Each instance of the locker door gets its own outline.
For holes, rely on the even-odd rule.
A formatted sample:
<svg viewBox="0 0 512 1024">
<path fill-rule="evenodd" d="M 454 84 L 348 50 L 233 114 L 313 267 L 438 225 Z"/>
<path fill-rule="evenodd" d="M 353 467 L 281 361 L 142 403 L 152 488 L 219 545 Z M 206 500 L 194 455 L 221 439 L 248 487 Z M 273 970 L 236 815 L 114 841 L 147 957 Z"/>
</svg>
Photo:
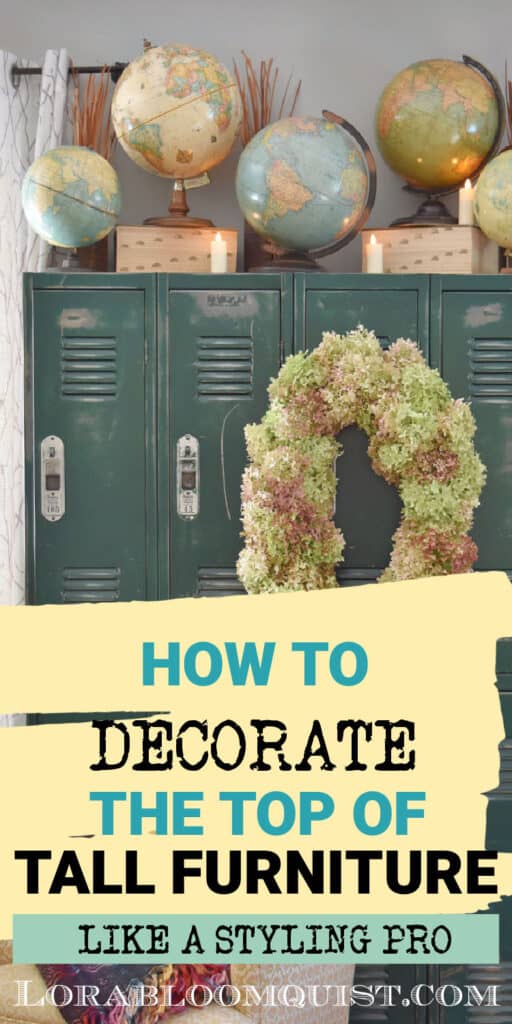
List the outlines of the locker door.
<svg viewBox="0 0 512 1024">
<path fill-rule="evenodd" d="M 401 336 L 417 341 L 426 357 L 429 353 L 429 278 L 424 275 L 318 275 L 297 275 L 295 301 L 296 348 L 314 349 L 320 342 L 324 331 L 335 331 L 342 334 L 361 324 L 375 332 L 384 348 Z M 336 523 L 343 532 L 346 542 L 343 562 L 337 572 L 340 585 L 352 585 L 375 580 L 388 563 L 391 549 L 391 538 L 399 523 L 401 505 L 397 492 L 373 472 L 367 453 L 368 444 L 366 434 L 354 427 L 348 427 L 339 436 L 344 451 L 337 464 L 338 489 L 337 494 Z"/>
<path fill-rule="evenodd" d="M 123 278 L 122 287 L 116 275 L 85 275 L 60 278 L 48 274 L 27 276 L 27 387 L 26 404 L 27 416 L 28 600 L 32 603 L 68 603 L 143 599 L 156 596 L 155 569 L 156 532 L 154 451 L 149 444 L 154 442 L 154 281 L 150 276 Z M 44 518 L 42 506 L 41 446 L 43 439 L 56 437 L 63 442 L 64 466 L 43 478 L 58 487 L 61 473 L 65 499 L 65 511 L 61 519 Z"/>
<path fill-rule="evenodd" d="M 480 507 L 475 512 L 473 535 L 479 549 L 479 557 L 476 567 L 483 570 L 500 569 L 512 573 L 512 287 L 508 276 L 477 276 L 470 277 L 443 277 L 433 280 L 432 350 L 433 362 L 449 385 L 454 396 L 469 399 L 477 424 L 475 443 L 482 460 L 487 467 L 487 482 L 482 495 Z"/>
<path fill-rule="evenodd" d="M 465 985 L 464 967 L 449 965 L 375 965 L 359 964 L 355 970 L 355 985 L 364 988 L 372 987 L 375 997 L 375 1004 L 372 1008 L 365 1005 L 351 1007 L 349 1016 L 350 1024 L 469 1024 L 468 1011 L 462 1006 L 452 1006 L 448 1009 L 436 1004 L 431 993 L 445 985 Z M 417 986 L 421 986 L 418 995 L 421 1001 L 433 1000 L 429 1006 L 411 1006 L 411 992 Z M 390 986 L 395 986 L 394 991 L 389 991 Z M 478 1017 L 478 1024 L 485 1018 Z M 392 1005 L 386 1005 L 386 997 Z M 432 986 L 430 992 L 426 986 Z"/>
<path fill-rule="evenodd" d="M 259 420 L 267 407 L 267 386 L 291 348 L 291 292 L 288 278 L 278 275 L 254 275 L 210 276 L 162 279 L 167 294 L 159 306 L 164 313 L 168 335 L 169 366 L 162 378 L 168 380 L 169 427 L 162 426 L 159 433 L 170 438 L 170 450 L 168 454 L 171 533 L 169 559 L 171 596 L 210 595 L 243 592 L 234 570 L 241 546 L 240 491 L 242 473 L 247 461 L 243 431 L 245 424 Z M 180 509 L 180 490 L 190 488 L 197 505 L 188 519 L 185 503 Z M 179 461 L 177 445 L 181 442 L 183 459 Z M 193 452 L 185 452 L 197 444 L 197 461 Z"/>
</svg>

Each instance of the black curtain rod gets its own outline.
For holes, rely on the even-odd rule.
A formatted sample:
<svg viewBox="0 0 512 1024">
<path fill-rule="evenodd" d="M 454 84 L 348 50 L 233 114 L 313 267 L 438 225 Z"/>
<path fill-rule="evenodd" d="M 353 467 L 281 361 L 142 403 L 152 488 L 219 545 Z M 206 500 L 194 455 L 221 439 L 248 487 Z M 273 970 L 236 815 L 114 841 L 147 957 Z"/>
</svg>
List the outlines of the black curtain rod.
<svg viewBox="0 0 512 1024">
<path fill-rule="evenodd" d="M 127 63 L 117 62 L 115 64 L 102 66 L 75 66 L 69 69 L 70 74 L 73 72 L 80 74 L 97 74 L 104 71 L 110 74 L 111 78 L 114 83 L 118 80 L 124 70 L 127 66 Z M 41 75 L 42 71 L 42 67 L 20 67 L 16 65 L 12 69 L 12 76 L 14 79 L 20 76 L 32 76 Z"/>
</svg>

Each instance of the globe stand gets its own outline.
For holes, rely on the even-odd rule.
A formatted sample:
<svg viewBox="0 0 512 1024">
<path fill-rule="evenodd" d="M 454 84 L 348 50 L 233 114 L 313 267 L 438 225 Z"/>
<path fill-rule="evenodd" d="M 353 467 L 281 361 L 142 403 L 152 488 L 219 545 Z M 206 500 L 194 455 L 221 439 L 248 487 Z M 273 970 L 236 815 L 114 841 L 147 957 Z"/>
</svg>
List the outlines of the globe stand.
<svg viewBox="0 0 512 1024">
<path fill-rule="evenodd" d="M 144 221 L 145 224 L 168 228 L 192 229 L 213 228 L 214 224 L 211 220 L 204 218 L 196 218 L 188 216 L 189 210 L 186 193 L 185 180 L 175 179 L 171 192 L 171 200 L 169 206 L 169 215 L 165 217 L 159 217 L 149 218 Z"/>
<path fill-rule="evenodd" d="M 428 195 L 418 208 L 414 215 L 396 219 L 391 223 L 390 227 L 430 227 L 452 225 L 457 224 L 457 219 L 451 214 L 446 206 L 437 195 Z"/>
<path fill-rule="evenodd" d="M 47 268 L 48 271 L 54 273 L 90 273 L 91 269 L 81 265 L 79 255 L 78 249 L 74 248 L 70 249 L 56 246 L 52 246 L 52 265 Z M 55 258 L 58 251 L 65 252 L 59 264 L 54 263 Z"/>
<path fill-rule="evenodd" d="M 61 267 L 68 272 L 81 272 L 83 269 L 80 263 L 78 248 L 68 249 L 62 261 Z"/>
<path fill-rule="evenodd" d="M 251 272 L 263 272 L 263 273 L 300 271 L 305 272 L 324 272 L 324 268 L 309 254 L 306 252 L 293 251 L 273 253 L 269 250 L 269 258 L 263 263 L 248 267 Z"/>
<path fill-rule="evenodd" d="M 512 250 L 508 248 L 503 250 L 503 254 L 505 262 L 505 265 L 501 267 L 500 272 L 502 274 L 512 274 Z"/>
</svg>

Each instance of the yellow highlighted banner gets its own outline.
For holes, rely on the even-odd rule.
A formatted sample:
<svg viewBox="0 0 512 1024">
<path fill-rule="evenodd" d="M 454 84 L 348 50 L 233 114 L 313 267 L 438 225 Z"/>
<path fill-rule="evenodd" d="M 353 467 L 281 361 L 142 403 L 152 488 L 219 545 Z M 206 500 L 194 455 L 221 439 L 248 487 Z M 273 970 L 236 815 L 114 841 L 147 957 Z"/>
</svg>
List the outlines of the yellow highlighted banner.
<svg viewBox="0 0 512 1024">
<path fill-rule="evenodd" d="M 504 574 L 490 573 L 312 593 L 120 605 L 1 609 L 1 712 L 121 712 L 145 707 L 153 719 L 106 727 L 87 723 L 0 730 L 3 827 L 0 854 L 0 936 L 11 937 L 11 914 L 193 914 L 450 914 L 471 912 L 512 891 L 511 857 L 502 855 L 494 867 L 499 895 L 466 891 L 479 870 L 467 851 L 485 852 L 486 791 L 498 785 L 498 745 L 504 733 L 494 675 L 496 640 L 512 633 L 512 589 Z M 454 876 L 460 893 L 439 882 L 436 892 L 426 891 L 436 874 L 435 851 L 451 851 L 461 862 Z M 397 875 L 405 890 L 410 871 L 409 851 L 419 851 L 419 884 L 409 892 L 390 887 L 389 878 Z M 261 670 L 257 686 L 250 671 L 242 686 L 244 645 L 254 643 Z M 308 886 L 289 852 L 307 861 L 316 880 Z M 375 853 L 366 875 L 353 851 Z M 172 644 L 171 682 L 165 664 L 151 672 L 151 658 L 166 661 Z M 155 684 L 143 686 L 143 643 L 155 645 L 146 654 L 146 678 Z M 388 852 L 397 860 L 389 876 Z"/>
</svg>

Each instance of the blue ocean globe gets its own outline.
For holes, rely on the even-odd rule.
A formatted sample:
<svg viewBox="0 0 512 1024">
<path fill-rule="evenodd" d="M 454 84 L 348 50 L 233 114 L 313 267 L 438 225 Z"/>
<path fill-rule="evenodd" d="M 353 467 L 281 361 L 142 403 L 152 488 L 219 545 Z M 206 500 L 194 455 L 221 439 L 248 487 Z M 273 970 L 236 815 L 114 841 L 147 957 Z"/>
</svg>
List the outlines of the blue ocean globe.
<svg viewBox="0 0 512 1024">
<path fill-rule="evenodd" d="M 35 233 L 53 245 L 65 248 L 79 248 L 91 245 L 106 236 L 117 223 L 121 210 L 121 195 L 118 176 L 108 161 L 97 153 L 85 147 L 73 146 L 62 146 L 47 152 L 34 161 L 26 173 L 22 187 L 22 204 L 27 219 Z"/>
<path fill-rule="evenodd" d="M 328 247 L 337 248 L 355 232 L 368 210 L 371 178 L 368 156 L 359 143 L 360 136 L 341 117 L 335 120 L 325 117 L 290 117 L 278 121 L 260 131 L 244 149 L 239 162 L 236 178 L 236 195 L 245 220 L 259 234 L 284 251 L 314 252 Z"/>
</svg>

